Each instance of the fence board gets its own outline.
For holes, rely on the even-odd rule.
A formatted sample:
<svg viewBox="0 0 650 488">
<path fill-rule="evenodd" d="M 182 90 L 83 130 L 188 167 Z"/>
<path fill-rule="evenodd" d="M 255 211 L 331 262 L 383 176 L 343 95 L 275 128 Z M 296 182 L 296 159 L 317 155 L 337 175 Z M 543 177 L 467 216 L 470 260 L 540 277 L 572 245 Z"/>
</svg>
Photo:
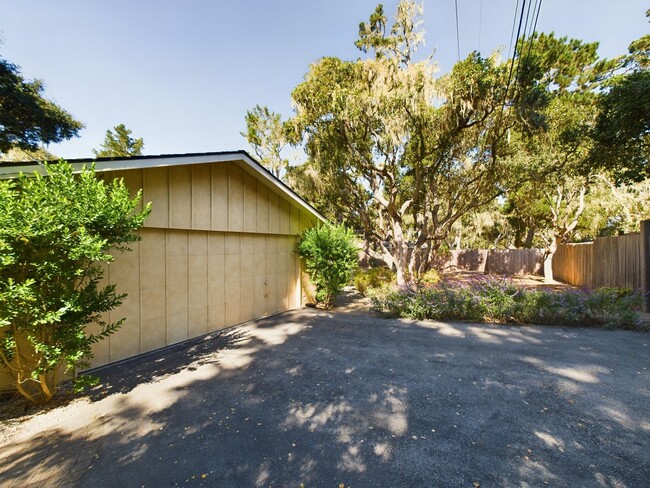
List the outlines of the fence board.
<svg viewBox="0 0 650 488">
<path fill-rule="evenodd" d="M 583 286 L 591 288 L 605 286 L 630 288 L 636 290 L 642 289 L 641 251 L 642 253 L 641 240 L 639 233 L 635 233 L 622 236 L 599 238 L 593 242 L 574 244 L 561 244 L 553 257 L 553 273 L 555 279 L 577 286 Z"/>
<path fill-rule="evenodd" d="M 450 256 L 443 266 L 447 268 L 450 267 L 472 271 L 511 276 L 521 274 L 530 274 L 543 275 L 543 250 L 539 249 L 497 249 L 487 250 L 483 249 L 475 250 L 456 250 L 452 251 Z"/>
</svg>

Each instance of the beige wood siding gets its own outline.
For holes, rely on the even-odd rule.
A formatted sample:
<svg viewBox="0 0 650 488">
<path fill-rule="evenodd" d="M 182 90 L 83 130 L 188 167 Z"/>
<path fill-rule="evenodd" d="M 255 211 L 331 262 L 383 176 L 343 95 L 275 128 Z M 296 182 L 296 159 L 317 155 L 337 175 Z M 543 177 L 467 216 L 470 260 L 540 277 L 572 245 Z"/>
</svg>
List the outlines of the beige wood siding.
<svg viewBox="0 0 650 488">
<path fill-rule="evenodd" d="M 135 194 L 138 188 L 143 188 L 143 201 L 154 203 L 152 213 L 144 225 L 148 228 L 160 228 L 223 231 L 254 233 L 296 235 L 303 229 L 315 224 L 315 218 L 306 211 L 295 206 L 275 189 L 270 187 L 235 163 L 214 163 L 201 165 L 153 168 L 104 173 L 104 178 L 122 177 Z"/>
<path fill-rule="evenodd" d="M 120 308 L 109 313 L 108 320 L 113 321 L 126 317 L 126 321 L 118 332 L 96 345 L 92 366 L 97 366 L 149 351 L 255 318 L 300 306 L 299 265 L 294 249 L 295 238 L 292 236 L 165 229 L 142 229 L 142 241 L 135 246 L 132 253 L 116 255 L 115 261 L 107 266 L 105 281 L 118 284 L 118 291 L 128 293 L 128 297 Z"/>
<path fill-rule="evenodd" d="M 152 201 L 152 213 L 141 232 L 142 241 L 133 245 L 133 252 L 114 256 L 116 261 L 107 266 L 105 281 L 118 284 L 118 291 L 128 293 L 125 303 L 106 318 L 112 322 L 126 316 L 126 322 L 117 333 L 96 345 L 92 367 L 110 363 L 256 318 L 301 306 L 302 292 L 299 260 L 294 252 L 297 233 L 315 223 L 313 216 L 296 206 L 235 163 L 214 163 L 201 165 L 121 171 L 103 175 L 106 180 L 121 176 L 134 192 L 143 188 L 143 201 Z"/>
</svg>

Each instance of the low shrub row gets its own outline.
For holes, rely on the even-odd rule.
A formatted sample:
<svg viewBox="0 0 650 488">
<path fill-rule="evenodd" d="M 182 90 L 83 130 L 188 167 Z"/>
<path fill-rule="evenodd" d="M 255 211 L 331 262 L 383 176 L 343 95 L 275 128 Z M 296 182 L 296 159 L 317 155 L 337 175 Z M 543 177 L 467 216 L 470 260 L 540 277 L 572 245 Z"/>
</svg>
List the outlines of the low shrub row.
<svg viewBox="0 0 650 488">
<path fill-rule="evenodd" d="M 641 297 L 627 289 L 613 288 L 600 288 L 593 290 L 533 290 L 514 285 L 510 280 L 503 278 L 486 277 L 463 283 L 443 280 L 434 285 L 412 290 L 391 291 L 372 297 L 373 309 L 383 316 L 419 319 L 477 321 L 504 323 L 576 326 L 595 326 L 611 328 L 636 328 L 639 322 L 638 310 L 641 304 Z"/>
</svg>

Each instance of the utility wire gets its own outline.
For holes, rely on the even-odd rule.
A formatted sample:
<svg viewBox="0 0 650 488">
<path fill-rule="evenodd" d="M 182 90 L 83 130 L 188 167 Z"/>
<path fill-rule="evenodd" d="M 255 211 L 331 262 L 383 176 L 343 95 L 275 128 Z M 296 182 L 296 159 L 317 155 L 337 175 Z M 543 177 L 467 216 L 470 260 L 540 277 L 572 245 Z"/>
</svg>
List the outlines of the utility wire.
<svg viewBox="0 0 650 488">
<path fill-rule="evenodd" d="M 520 67 L 523 63 L 525 69 L 525 66 L 530 60 L 532 50 L 532 46 L 541 9 L 542 0 L 535 0 L 535 5 L 533 8 L 533 15 L 530 19 L 530 26 L 528 36 L 524 32 L 524 37 L 521 42 L 523 51 L 524 46 L 524 42 L 527 37 L 528 43 L 528 47 L 526 55 L 522 57 L 520 56 L 520 62 L 517 67 L 517 70 L 515 78 L 517 83 L 521 86 L 520 71 Z"/>
<path fill-rule="evenodd" d="M 521 66 L 525 61 L 525 57 L 521 57 L 525 46 L 525 41 L 529 36 L 528 32 L 532 26 L 532 21 L 534 16 L 534 12 L 537 5 L 538 0 L 535 0 L 535 6 L 533 9 L 533 16 L 530 16 L 531 6 L 534 3 L 529 2 L 526 14 L 526 19 L 524 23 L 524 30 L 521 38 L 518 37 L 515 48 L 515 53 L 519 52 L 519 62 L 517 63 L 517 67 L 515 71 L 515 89 L 517 84 L 521 85 Z M 529 54 L 530 52 L 530 42 L 529 44 Z M 523 6 L 522 8 L 522 14 L 523 12 Z M 514 64 L 514 57 L 513 62 Z"/>
<path fill-rule="evenodd" d="M 521 28 L 523 20 L 524 15 L 524 11 L 526 4 L 526 0 L 522 0 L 522 5 L 517 32 L 517 35 L 515 39 L 514 50 L 511 62 L 508 79 L 507 81 L 504 99 L 504 105 L 507 98 L 509 88 L 512 78 L 513 71 L 515 58 L 517 57 L 517 47 L 521 32 Z M 502 105 L 502 113 L 504 107 Z"/>
<path fill-rule="evenodd" d="M 533 9 L 534 15 L 534 24 L 531 17 L 531 23 L 533 23 L 532 30 L 528 37 L 529 37 L 529 44 L 528 48 L 527 59 L 530 59 L 530 57 L 532 46 L 532 39 L 535 35 L 540 12 L 541 10 L 542 0 L 536 0 L 536 6 L 537 10 L 535 14 L 535 9 Z"/>
<path fill-rule="evenodd" d="M 483 0 L 480 0 L 479 20 L 478 39 L 478 48 L 479 54 L 481 51 L 481 44 L 482 24 L 482 16 L 483 4 Z"/>
<path fill-rule="evenodd" d="M 460 51 L 459 34 L 459 30 L 458 9 L 458 0 L 455 0 L 455 15 L 456 27 L 457 47 L 457 53 L 458 61 L 460 61 Z"/>
<path fill-rule="evenodd" d="M 532 2 L 529 2 L 526 14 L 526 19 L 524 25 L 524 30 L 522 38 L 522 42 L 526 39 L 527 35 L 527 31 L 529 30 L 530 25 L 529 25 L 529 21 L 530 13 Z M 531 25 L 532 23 L 532 16 L 531 18 Z"/>
<path fill-rule="evenodd" d="M 516 20 L 519 7 L 519 0 L 517 0 L 515 8 L 515 11 L 513 19 L 511 34 L 509 47 L 508 51 L 508 55 L 509 57 L 512 50 L 514 34 L 515 30 Z M 513 52 L 513 56 L 514 58 L 514 54 Z"/>
<path fill-rule="evenodd" d="M 513 22 L 510 45 L 511 50 L 513 47 L 513 40 L 517 15 L 519 12 L 519 20 L 516 38 L 514 38 L 514 49 L 511 61 L 510 68 L 500 112 L 496 122 L 495 131 L 499 131 L 503 115 L 508 98 L 508 94 L 513 72 L 514 63 L 517 53 L 517 44 L 520 37 L 522 24 L 524 16 L 524 11 L 526 7 L 526 0 L 522 0 L 521 12 L 519 9 L 519 0 L 517 0 Z M 510 55 L 510 49 L 508 53 Z"/>
</svg>

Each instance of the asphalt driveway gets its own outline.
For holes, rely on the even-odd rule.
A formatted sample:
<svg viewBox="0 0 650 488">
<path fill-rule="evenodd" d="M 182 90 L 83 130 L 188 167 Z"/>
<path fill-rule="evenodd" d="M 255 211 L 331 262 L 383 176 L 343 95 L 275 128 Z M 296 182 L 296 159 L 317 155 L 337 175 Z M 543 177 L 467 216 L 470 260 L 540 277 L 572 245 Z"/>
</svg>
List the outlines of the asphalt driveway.
<svg viewBox="0 0 650 488">
<path fill-rule="evenodd" d="M 632 332 L 548 327 L 516 327 L 400 321 L 307 309 L 286 313 L 241 326 L 195 342 L 100 371 L 105 385 L 89 398 L 49 412 L 19 427 L 0 450 L 0 486 L 159 487 L 168 486 L 269 487 L 378 487 L 420 487 L 569 486 L 646 487 L 650 476 L 650 334 Z"/>
</svg>

